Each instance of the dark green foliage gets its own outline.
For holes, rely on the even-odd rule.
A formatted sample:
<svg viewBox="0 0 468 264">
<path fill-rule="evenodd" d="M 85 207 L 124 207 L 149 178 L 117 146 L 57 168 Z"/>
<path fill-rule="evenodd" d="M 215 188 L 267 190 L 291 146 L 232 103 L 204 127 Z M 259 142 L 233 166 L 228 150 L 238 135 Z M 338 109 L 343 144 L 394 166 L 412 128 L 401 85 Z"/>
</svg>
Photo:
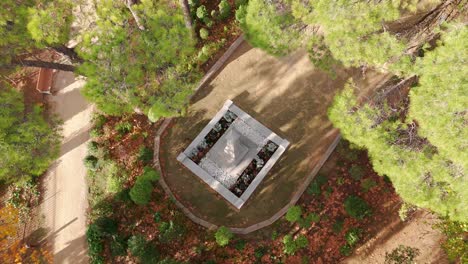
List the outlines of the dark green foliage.
<svg viewBox="0 0 468 264">
<path fill-rule="evenodd" d="M 346 245 L 341 246 L 339 250 L 342 255 L 345 256 L 350 256 L 352 252 L 352 247 L 348 244 L 344 244 Z"/>
<path fill-rule="evenodd" d="M 352 196 L 347 197 L 344 203 L 344 206 L 347 213 L 354 218 L 359 219 L 363 219 L 368 216 L 369 216 L 373 213 L 371 209 L 365 201 L 359 197 L 351 195 Z"/>
<path fill-rule="evenodd" d="M 292 223 L 299 221 L 301 219 L 302 211 L 301 207 L 299 206 L 293 206 L 288 209 L 288 210 L 285 217 L 287 221 L 288 221 Z"/>
<path fill-rule="evenodd" d="M 218 6 L 219 10 L 219 15 L 220 19 L 226 19 L 230 16 L 231 12 L 231 7 L 228 1 L 226 0 L 221 0 Z"/>
<path fill-rule="evenodd" d="M 345 234 L 345 238 L 347 242 L 350 246 L 355 246 L 358 242 L 360 239 L 360 234 L 362 233 L 361 229 L 357 228 L 352 228 Z"/>
<path fill-rule="evenodd" d="M 236 10 L 235 16 L 236 20 L 239 24 L 240 25 L 245 25 L 246 23 L 247 7 L 246 5 L 242 5 L 237 7 L 239 8 Z"/>
<path fill-rule="evenodd" d="M 307 237 L 303 235 L 298 235 L 295 241 L 291 235 L 286 235 L 283 239 L 284 248 L 283 249 L 284 253 L 288 255 L 293 255 L 295 254 L 297 250 L 307 247 L 308 243 Z"/>
<path fill-rule="evenodd" d="M 321 188 L 328 180 L 326 176 L 319 174 L 313 179 L 310 185 L 307 190 L 307 193 L 311 195 L 317 195 L 321 193 Z"/>
<path fill-rule="evenodd" d="M 92 263 L 101 263 L 102 259 L 103 259 L 101 255 L 100 255 L 104 248 L 103 241 L 103 235 L 101 230 L 99 226 L 95 224 L 90 224 L 86 232 L 86 236 L 88 247 L 88 254 L 90 257 Z"/>
<path fill-rule="evenodd" d="M 101 114 L 95 114 L 92 119 L 93 124 L 93 128 L 98 130 L 102 130 L 107 120 L 105 116 Z"/>
<path fill-rule="evenodd" d="M 268 251 L 266 247 L 259 247 L 255 249 L 254 254 L 254 255 L 257 259 L 261 259 Z"/>
<path fill-rule="evenodd" d="M 203 40 L 207 39 L 209 35 L 209 31 L 207 29 L 203 28 L 201 28 L 199 34 L 201 39 Z"/>
<path fill-rule="evenodd" d="M 115 198 L 115 200 L 127 203 L 128 202 L 132 201 L 131 200 L 129 193 L 130 190 L 128 189 L 124 189 L 120 191 L 114 196 Z"/>
<path fill-rule="evenodd" d="M 174 240 L 182 238 L 185 232 L 184 228 L 180 225 L 173 222 L 174 221 L 170 221 L 168 222 L 162 222 L 159 227 L 159 241 L 162 243 L 168 243 Z"/>
<path fill-rule="evenodd" d="M 48 123 L 44 118 L 43 112 L 41 108 L 37 106 L 33 107 L 30 111 L 25 111 L 23 96 L 17 91 L 12 88 L 2 80 L 0 80 L 0 182 L 11 183 L 16 183 L 25 182 L 35 177 L 42 175 L 49 167 L 58 155 L 60 138 L 58 128 L 54 125 Z M 0 35 L 5 27 L 0 25 Z M 0 42 L 0 51 L 3 44 Z M 2 34 L 2 41 L 5 41 L 4 37 Z M 0 60 L 4 59 L 2 54 Z M 5 10 L 0 10 L 1 14 Z"/>
<path fill-rule="evenodd" d="M 235 2 L 235 6 L 238 7 L 243 6 L 241 5 L 246 5 L 248 4 L 248 0 L 236 0 Z"/>
<path fill-rule="evenodd" d="M 146 249 L 147 243 L 147 242 L 143 236 L 138 234 L 139 235 L 134 235 L 129 238 L 127 242 L 129 251 L 135 256 L 139 256 L 137 257 L 144 255 Z"/>
<path fill-rule="evenodd" d="M 399 246 L 390 252 L 390 253 L 386 252 L 385 257 L 385 264 L 412 264 L 414 263 L 414 259 L 420 254 L 420 250 L 416 248 L 411 247 L 402 245 L 399 245 Z"/>
<path fill-rule="evenodd" d="M 333 224 L 332 229 L 335 234 L 339 234 L 342 231 L 344 223 L 344 219 L 337 219 L 335 223 Z"/>
<path fill-rule="evenodd" d="M 377 182 L 370 178 L 367 178 L 362 181 L 360 185 L 364 192 L 367 192 L 374 187 L 377 186 Z"/>
<path fill-rule="evenodd" d="M 115 257 L 116 256 L 125 256 L 127 253 L 127 244 L 125 239 L 119 236 L 116 237 L 116 238 L 111 241 L 110 247 L 111 255 Z"/>
<path fill-rule="evenodd" d="M 320 221 L 320 215 L 319 215 L 315 213 L 311 213 L 306 216 L 306 217 L 301 219 L 298 221 L 299 225 L 303 228 L 308 228 L 310 227 L 312 223 L 316 223 Z"/>
<path fill-rule="evenodd" d="M 140 205 L 144 205 L 148 203 L 151 199 L 151 195 L 153 188 L 153 183 L 159 179 L 159 174 L 155 170 L 150 167 L 145 167 L 143 174 L 138 177 L 134 185 L 131 189 L 129 193 L 130 197 L 136 204 Z"/>
<path fill-rule="evenodd" d="M 462 263 L 468 263 L 468 240 L 466 239 L 466 235 L 468 231 L 468 223 L 466 222 L 451 221 L 447 217 L 440 222 L 440 223 L 436 225 L 436 228 L 440 230 L 447 238 L 442 244 L 442 247 L 445 251 L 450 261 L 455 261 L 459 260 L 461 264 Z"/>
<path fill-rule="evenodd" d="M 97 155 L 99 147 L 99 146 L 98 142 L 94 141 L 90 141 L 88 144 L 88 153 L 91 155 Z"/>
<path fill-rule="evenodd" d="M 240 239 L 242 240 L 238 240 L 235 245 L 236 250 L 241 251 L 245 248 L 246 242 L 247 241 Z"/>
<path fill-rule="evenodd" d="M 229 244 L 230 239 L 232 239 L 234 235 L 232 233 L 227 227 L 222 226 L 216 231 L 215 236 L 215 238 L 218 245 L 223 247 Z"/>
<path fill-rule="evenodd" d="M 119 122 L 119 123 L 115 125 L 115 129 L 120 135 L 124 135 L 128 133 L 132 130 L 133 126 L 130 122 Z"/>
<path fill-rule="evenodd" d="M 349 168 L 349 172 L 352 178 L 356 180 L 360 180 L 364 175 L 365 172 L 364 171 L 362 167 L 358 165 L 352 165 L 350 169 Z"/>
<path fill-rule="evenodd" d="M 158 223 L 161 222 L 162 218 L 161 219 L 161 214 L 160 212 L 156 212 L 153 214 L 153 218 L 154 222 Z"/>
<path fill-rule="evenodd" d="M 102 235 L 105 235 L 110 237 L 116 235 L 118 231 L 118 222 L 115 220 L 111 218 L 107 217 L 101 217 L 97 219 L 96 219 L 93 224 L 99 227 L 99 229 Z"/>
<path fill-rule="evenodd" d="M 84 160 L 84 164 L 87 169 L 92 171 L 96 171 L 98 168 L 98 158 L 92 155 L 87 155 Z"/>
</svg>

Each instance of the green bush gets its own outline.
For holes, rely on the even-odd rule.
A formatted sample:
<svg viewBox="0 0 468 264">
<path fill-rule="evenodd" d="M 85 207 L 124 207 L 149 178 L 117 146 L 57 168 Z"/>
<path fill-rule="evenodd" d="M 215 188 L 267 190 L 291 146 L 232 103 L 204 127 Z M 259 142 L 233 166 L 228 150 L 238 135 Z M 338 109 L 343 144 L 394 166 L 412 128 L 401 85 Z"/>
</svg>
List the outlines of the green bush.
<svg viewBox="0 0 468 264">
<path fill-rule="evenodd" d="M 127 253 L 127 244 L 124 238 L 117 236 L 116 238 L 111 241 L 110 248 L 111 254 L 113 257 L 118 256 L 125 256 Z"/>
<path fill-rule="evenodd" d="M 229 244 L 230 239 L 232 239 L 234 235 L 232 233 L 227 227 L 221 226 L 217 231 L 215 234 L 215 238 L 218 245 L 221 246 L 225 246 Z"/>
<path fill-rule="evenodd" d="M 200 64 L 200 65 L 205 63 L 225 44 L 226 40 L 227 39 L 221 39 L 220 41 L 206 44 L 201 48 L 196 57 L 196 63 Z"/>
<path fill-rule="evenodd" d="M 237 241 L 235 245 L 236 250 L 240 251 L 244 250 L 246 243 L 246 241 L 241 239 L 242 240 Z"/>
<path fill-rule="evenodd" d="M 124 182 L 124 178 L 123 180 L 119 175 L 112 174 L 108 176 L 107 181 L 107 188 L 106 188 L 109 193 L 117 193 L 121 191 L 122 191 Z"/>
<path fill-rule="evenodd" d="M 140 180 L 138 178 L 134 185 L 131 189 L 129 193 L 131 198 L 133 202 L 139 205 L 146 205 L 151 199 L 151 195 L 153 188 L 151 181 L 147 180 Z"/>
<path fill-rule="evenodd" d="M 209 35 L 209 31 L 207 29 L 203 28 L 201 28 L 199 32 L 200 37 L 201 39 L 206 40 L 207 39 Z"/>
<path fill-rule="evenodd" d="M 157 171 L 150 167 L 145 167 L 143 173 L 137 179 L 134 185 L 131 189 L 129 193 L 130 197 L 136 204 L 140 205 L 144 205 L 148 203 L 151 199 L 151 195 L 153 188 L 152 182 L 159 180 L 159 175 Z"/>
<path fill-rule="evenodd" d="M 127 122 L 121 122 L 117 124 L 116 123 L 115 129 L 120 135 L 124 135 L 128 133 L 132 130 L 133 126 L 130 122 L 126 121 Z"/>
<path fill-rule="evenodd" d="M 258 259 L 261 259 L 267 252 L 267 248 L 265 247 L 259 247 L 257 248 L 256 248 L 254 252 L 254 256 Z"/>
<path fill-rule="evenodd" d="M 364 171 L 362 167 L 357 165 L 353 165 L 349 170 L 349 172 L 352 178 L 356 180 L 360 180 L 364 175 Z"/>
<path fill-rule="evenodd" d="M 104 248 L 103 243 L 103 235 L 101 230 L 99 226 L 95 224 L 90 224 L 86 232 L 86 236 L 88 247 L 88 254 L 90 257 L 92 263 L 98 263 L 102 260 L 102 256 L 100 255 L 102 252 Z"/>
<path fill-rule="evenodd" d="M 371 209 L 365 201 L 359 197 L 351 195 L 352 196 L 347 197 L 344 203 L 344 206 L 347 213 L 354 218 L 359 219 L 363 219 L 368 216 L 369 216 L 373 213 Z"/>
<path fill-rule="evenodd" d="M 240 6 L 248 4 L 248 0 L 236 0 L 235 2 L 235 6 L 237 7 L 241 7 Z"/>
<path fill-rule="evenodd" d="M 109 217 L 99 217 L 94 221 L 94 225 L 98 226 L 100 231 L 102 235 L 105 235 L 111 237 L 117 234 L 118 232 L 118 222 L 115 220 Z"/>
<path fill-rule="evenodd" d="M 98 168 L 98 158 L 92 155 L 87 155 L 84 160 L 84 164 L 87 169 L 92 171 L 96 171 Z"/>
<path fill-rule="evenodd" d="M 415 259 L 420 253 L 419 249 L 407 246 L 401 245 L 399 245 L 399 246 L 390 252 L 390 253 L 386 252 L 385 257 L 385 264 L 413 264 Z"/>
<path fill-rule="evenodd" d="M 208 13 L 206 7 L 203 5 L 202 5 L 197 8 L 196 13 L 197 18 L 198 18 L 203 21 L 208 15 Z"/>
<path fill-rule="evenodd" d="M 247 13 L 247 6 L 245 5 L 240 5 L 236 11 L 235 16 L 236 21 L 240 24 L 238 25 L 245 25 L 245 20 Z"/>
<path fill-rule="evenodd" d="M 320 215 L 319 215 L 315 213 L 309 213 L 305 218 L 301 219 L 298 221 L 300 226 L 303 228 L 308 228 L 310 227 L 312 223 L 316 223 L 320 221 Z"/>
<path fill-rule="evenodd" d="M 360 239 L 360 235 L 362 231 L 358 228 L 352 228 L 345 234 L 345 238 L 347 242 L 350 246 L 353 246 L 357 244 Z"/>
<path fill-rule="evenodd" d="M 335 223 L 334 223 L 332 227 L 332 231 L 336 234 L 340 233 L 342 231 L 344 223 L 344 219 L 337 219 Z"/>
<path fill-rule="evenodd" d="M 307 190 L 307 193 L 311 195 L 317 195 L 321 193 L 321 187 L 328 181 L 327 177 L 324 176 L 319 174 L 318 176 L 314 178 L 309 187 Z"/>
<path fill-rule="evenodd" d="M 97 156 L 99 148 L 99 146 L 98 142 L 94 141 L 90 141 L 88 144 L 88 153 L 91 155 Z"/>
<path fill-rule="evenodd" d="M 308 242 L 307 238 L 303 235 L 299 235 L 295 241 L 291 235 L 286 235 L 283 239 L 284 249 L 283 247 L 283 252 L 288 255 L 294 255 L 299 249 L 307 247 L 308 243 Z"/>
<path fill-rule="evenodd" d="M 146 248 L 147 242 L 145 238 L 142 235 L 138 234 L 136 235 L 134 235 L 129 238 L 127 244 L 128 244 L 128 248 L 132 255 L 139 257 L 140 256 L 144 255 Z"/>
<path fill-rule="evenodd" d="M 153 149 L 143 146 L 139 149 L 138 156 L 138 160 L 142 161 L 145 165 L 153 160 L 153 156 L 154 154 Z"/>
<path fill-rule="evenodd" d="M 468 243 L 466 237 L 467 232 L 468 234 L 468 223 L 466 222 L 451 221 L 447 218 L 446 218 L 438 224 L 435 227 L 441 231 L 447 238 L 442 244 L 442 248 L 444 249 L 448 256 L 449 260 L 454 262 L 458 260 L 462 263 L 468 263 Z"/>
<path fill-rule="evenodd" d="M 159 241 L 162 243 L 168 243 L 174 240 L 179 239 L 183 237 L 185 231 L 183 227 L 181 225 L 177 224 L 172 221 L 168 221 L 170 222 L 162 222 L 159 227 Z"/>
<path fill-rule="evenodd" d="M 156 212 L 153 214 L 153 218 L 154 222 L 158 223 L 161 222 L 161 214 L 160 212 Z"/>
<path fill-rule="evenodd" d="M 92 121 L 94 125 L 94 127 L 95 129 L 102 130 L 106 121 L 106 117 L 104 115 L 100 114 L 96 114 L 92 117 Z"/>
<path fill-rule="evenodd" d="M 301 207 L 299 206 L 293 206 L 288 209 L 288 210 L 285 217 L 287 221 L 288 221 L 292 223 L 299 221 L 301 219 L 302 211 Z"/>
<path fill-rule="evenodd" d="M 219 6 L 218 4 L 219 12 L 220 16 L 219 14 L 220 19 L 226 19 L 230 16 L 231 12 L 231 7 L 228 1 L 226 0 L 221 0 Z"/>
<path fill-rule="evenodd" d="M 368 178 L 362 181 L 360 185 L 364 192 L 367 192 L 374 187 L 377 186 L 377 182 L 372 179 Z"/>
<path fill-rule="evenodd" d="M 350 256 L 352 252 L 352 247 L 348 244 L 344 244 L 346 245 L 341 246 L 339 250 L 342 255 L 345 256 Z"/>
</svg>

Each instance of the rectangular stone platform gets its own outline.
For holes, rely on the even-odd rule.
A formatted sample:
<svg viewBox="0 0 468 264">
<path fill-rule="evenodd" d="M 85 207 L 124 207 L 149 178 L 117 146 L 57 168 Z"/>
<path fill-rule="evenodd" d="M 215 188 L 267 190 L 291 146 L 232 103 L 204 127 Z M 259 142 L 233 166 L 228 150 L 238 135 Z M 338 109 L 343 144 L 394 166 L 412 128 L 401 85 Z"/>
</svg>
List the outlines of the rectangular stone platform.
<svg viewBox="0 0 468 264">
<path fill-rule="evenodd" d="M 289 144 L 287 140 L 283 139 L 239 108 L 233 104 L 232 100 L 227 100 L 221 109 L 190 144 L 176 159 L 180 162 L 238 209 L 240 209 L 252 194 L 269 171 L 284 152 Z M 239 198 L 229 190 L 256 156 L 257 153 L 270 141 L 279 146 L 276 150 L 242 194 Z M 229 127 L 202 159 L 198 165 L 189 158 L 212 129 L 227 112 L 228 110 L 238 116 Z"/>
</svg>

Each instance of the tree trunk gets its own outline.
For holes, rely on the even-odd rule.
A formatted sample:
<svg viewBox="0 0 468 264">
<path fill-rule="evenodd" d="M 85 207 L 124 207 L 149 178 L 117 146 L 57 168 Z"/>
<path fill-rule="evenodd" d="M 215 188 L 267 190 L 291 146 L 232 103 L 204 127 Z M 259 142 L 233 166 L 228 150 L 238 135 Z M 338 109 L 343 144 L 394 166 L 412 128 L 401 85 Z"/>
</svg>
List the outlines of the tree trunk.
<svg viewBox="0 0 468 264">
<path fill-rule="evenodd" d="M 72 72 L 76 71 L 76 67 L 72 65 L 58 63 L 52 62 L 33 60 L 21 60 L 19 61 L 15 61 L 14 64 L 26 67 L 33 67 L 46 68 Z"/>
<path fill-rule="evenodd" d="M 77 63 L 83 63 L 83 59 L 79 57 L 79 56 L 75 51 L 73 48 L 69 48 L 64 45 L 59 45 L 61 46 L 55 46 L 50 48 L 63 55 L 64 55 L 69 58 L 72 62 Z"/>
<path fill-rule="evenodd" d="M 145 30 L 145 28 L 141 22 L 141 21 L 137 13 L 133 10 L 132 6 L 134 3 L 134 1 L 132 0 L 125 0 L 125 4 L 131 13 L 135 21 L 135 22 L 140 30 Z"/>
<path fill-rule="evenodd" d="M 186 26 L 189 30 L 191 34 L 193 39 L 196 40 L 196 38 L 195 29 L 194 29 L 189 5 L 188 0 L 179 0 L 181 7 L 183 11 L 185 23 Z"/>
</svg>

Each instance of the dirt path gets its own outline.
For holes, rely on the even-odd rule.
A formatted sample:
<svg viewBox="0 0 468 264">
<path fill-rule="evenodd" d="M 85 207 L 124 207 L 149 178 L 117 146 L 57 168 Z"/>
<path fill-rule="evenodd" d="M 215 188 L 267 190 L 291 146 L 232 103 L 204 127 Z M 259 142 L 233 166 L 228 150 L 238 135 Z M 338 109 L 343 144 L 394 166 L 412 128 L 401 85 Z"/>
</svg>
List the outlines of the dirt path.
<svg viewBox="0 0 468 264">
<path fill-rule="evenodd" d="M 386 251 L 389 253 L 400 245 L 408 246 L 419 249 L 419 256 L 415 259 L 415 263 L 428 264 L 444 264 L 449 263 L 446 255 L 440 245 L 440 241 L 443 239 L 443 235 L 437 230 L 431 227 L 438 221 L 437 217 L 425 211 L 421 210 L 416 212 L 408 222 L 401 222 L 399 218 L 395 218 L 392 224 L 388 225 L 380 230 L 379 233 L 356 250 L 354 255 L 342 262 L 350 264 L 365 264 L 384 263 Z"/>
<path fill-rule="evenodd" d="M 60 157 L 49 170 L 44 181 L 44 201 L 40 207 L 44 216 L 44 225 L 48 232 L 49 242 L 53 245 L 54 263 L 88 263 L 85 240 L 87 197 L 87 188 L 85 180 L 86 170 L 82 162 L 87 152 L 86 144 L 89 139 L 89 128 L 92 106 L 86 102 L 79 92 L 85 81 L 76 80 L 73 73 L 57 72 L 52 92 L 56 95 L 49 97 L 49 103 L 53 112 L 57 114 L 63 121 L 63 138 L 61 148 Z"/>
</svg>

